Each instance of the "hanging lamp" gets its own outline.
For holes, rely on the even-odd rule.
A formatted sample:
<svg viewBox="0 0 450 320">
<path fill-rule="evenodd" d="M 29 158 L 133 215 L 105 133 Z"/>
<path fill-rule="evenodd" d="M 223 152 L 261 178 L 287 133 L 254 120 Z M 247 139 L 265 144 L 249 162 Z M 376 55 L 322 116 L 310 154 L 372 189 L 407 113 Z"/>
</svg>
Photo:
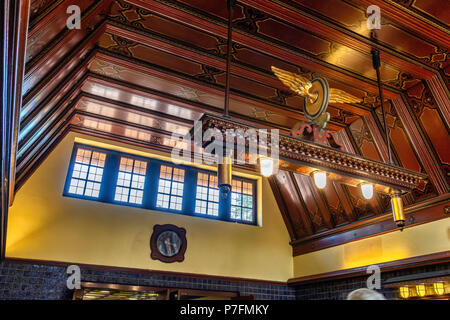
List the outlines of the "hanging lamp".
<svg viewBox="0 0 450 320">
<path fill-rule="evenodd" d="M 231 210 L 231 201 L 232 179 L 232 155 L 223 144 L 223 151 L 221 159 L 217 159 L 218 165 L 217 175 L 218 179 L 219 196 L 221 200 L 221 204 L 219 207 L 219 216 L 224 217 L 228 217 L 228 214 Z M 233 8 L 235 4 L 235 0 L 227 0 L 228 18 L 227 38 L 226 69 L 226 81 L 224 99 L 224 108 L 223 117 L 229 120 L 230 88 L 230 72 L 231 62 L 232 40 L 232 24 Z"/>
<path fill-rule="evenodd" d="M 371 50 L 373 66 L 376 71 L 378 88 L 381 108 L 383 122 L 387 147 L 388 155 L 388 161 L 389 165 L 394 165 L 390 144 L 389 131 L 389 127 L 387 124 L 386 115 L 384 103 L 381 80 L 380 69 L 381 64 L 379 51 L 375 49 Z M 402 197 L 401 199 L 402 194 L 401 190 L 394 188 L 390 190 L 392 212 L 393 214 L 393 218 L 397 226 L 402 231 L 405 225 L 405 218 Z M 371 38 L 376 41 L 376 36 L 375 32 L 371 32 Z"/>
</svg>

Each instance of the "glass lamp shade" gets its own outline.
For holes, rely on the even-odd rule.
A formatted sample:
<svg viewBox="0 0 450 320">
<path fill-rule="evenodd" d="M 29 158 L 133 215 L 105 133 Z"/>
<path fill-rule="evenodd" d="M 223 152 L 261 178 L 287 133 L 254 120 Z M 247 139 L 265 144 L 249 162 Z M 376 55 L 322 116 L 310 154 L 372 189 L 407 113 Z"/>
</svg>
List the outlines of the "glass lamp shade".
<svg viewBox="0 0 450 320">
<path fill-rule="evenodd" d="M 444 283 L 442 282 L 437 282 L 433 284 L 433 286 L 434 290 L 437 295 L 441 295 L 444 294 L 445 290 Z"/>
<path fill-rule="evenodd" d="M 313 173 L 313 176 L 314 182 L 317 187 L 317 188 L 321 189 L 325 188 L 327 182 L 327 178 L 326 173 L 327 172 L 317 171 Z"/>
<path fill-rule="evenodd" d="M 409 288 L 408 286 L 403 286 L 399 288 L 400 292 L 400 295 L 401 297 L 406 299 L 409 298 L 410 295 Z"/>
<path fill-rule="evenodd" d="M 268 177 L 272 175 L 273 174 L 274 164 L 272 159 L 268 158 L 260 158 L 260 171 L 263 176 Z"/>
<path fill-rule="evenodd" d="M 416 289 L 417 293 L 420 297 L 424 297 L 426 293 L 426 289 L 425 284 L 418 284 L 417 286 L 416 284 Z"/>
<path fill-rule="evenodd" d="M 373 196 L 373 185 L 369 183 L 363 183 L 365 184 L 361 184 L 361 190 L 364 198 L 367 199 L 371 199 Z"/>
</svg>

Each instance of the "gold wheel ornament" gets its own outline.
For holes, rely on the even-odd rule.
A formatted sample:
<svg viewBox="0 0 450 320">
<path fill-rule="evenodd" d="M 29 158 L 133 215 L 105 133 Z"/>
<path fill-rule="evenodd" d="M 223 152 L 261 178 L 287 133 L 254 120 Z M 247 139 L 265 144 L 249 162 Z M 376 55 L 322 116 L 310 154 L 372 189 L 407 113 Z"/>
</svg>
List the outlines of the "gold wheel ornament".
<svg viewBox="0 0 450 320">
<path fill-rule="evenodd" d="M 311 81 L 307 78 L 299 74 L 294 73 L 272 66 L 271 68 L 274 73 L 281 82 L 299 95 L 305 98 L 304 114 L 311 123 L 316 124 L 319 128 L 324 129 L 331 116 L 326 111 L 329 102 L 334 103 L 356 103 L 362 100 L 342 90 L 334 88 L 330 88 L 326 79 L 322 77 L 317 77 Z"/>
<path fill-rule="evenodd" d="M 315 123 L 320 118 L 322 114 L 325 114 L 329 101 L 329 87 L 328 83 L 326 79 L 321 77 L 317 77 L 311 81 L 311 86 L 308 91 L 309 95 L 304 98 L 305 103 L 304 112 L 306 116 L 310 122 Z M 329 120 L 329 115 L 326 119 Z M 314 100 L 311 96 L 315 97 Z"/>
</svg>

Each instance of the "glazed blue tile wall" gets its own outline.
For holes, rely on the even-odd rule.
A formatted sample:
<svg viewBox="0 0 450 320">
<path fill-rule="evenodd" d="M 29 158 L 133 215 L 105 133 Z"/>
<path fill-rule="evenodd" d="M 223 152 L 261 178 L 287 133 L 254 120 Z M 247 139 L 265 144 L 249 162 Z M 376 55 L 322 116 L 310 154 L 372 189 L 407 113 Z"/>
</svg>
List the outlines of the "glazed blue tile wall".
<svg viewBox="0 0 450 320">
<path fill-rule="evenodd" d="M 367 282 L 369 275 L 366 276 L 349 278 L 310 284 L 296 287 L 296 298 L 302 300 L 345 300 L 349 293 L 354 290 L 367 287 Z M 381 273 L 381 289 L 377 291 L 383 294 L 388 299 L 399 299 L 398 290 L 383 287 L 383 282 L 390 278 L 409 275 L 420 273 L 425 273 L 450 269 L 450 263 L 441 263 L 422 267 L 405 269 Z"/>
<path fill-rule="evenodd" d="M 91 270 L 81 268 L 81 281 L 88 282 L 113 283 L 118 284 L 182 288 L 207 290 L 238 291 L 243 296 L 254 295 L 257 299 L 272 300 L 270 299 L 283 300 L 291 300 L 295 299 L 295 290 L 286 286 L 213 280 L 198 278 L 189 278 L 170 276 L 162 276 L 124 272 L 115 272 Z M 4 261 L 0 263 L 0 299 L 71 299 L 73 291 L 67 289 L 66 282 L 67 279 L 66 268 L 57 266 L 24 264 Z"/>
<path fill-rule="evenodd" d="M 124 272 L 101 271 L 81 268 L 81 281 L 135 285 L 195 289 L 208 290 L 238 291 L 242 296 L 255 295 L 256 299 L 272 300 L 291 300 L 295 299 L 310 300 L 321 300 L 325 299 L 336 300 L 346 299 L 349 292 L 359 288 L 366 287 L 367 276 L 357 277 L 310 284 L 292 288 L 285 286 L 213 280 L 208 279 L 153 275 Z M 0 263 L 0 300 L 7 299 L 71 299 L 73 292 L 66 287 L 67 276 L 65 267 L 56 266 L 25 264 L 5 261 Z M 381 292 L 389 299 L 395 299 L 399 297 L 397 291 L 383 287 L 383 282 L 389 278 L 419 273 L 431 272 L 450 269 L 450 263 L 443 263 L 434 265 L 382 273 L 382 287 Z"/>
</svg>

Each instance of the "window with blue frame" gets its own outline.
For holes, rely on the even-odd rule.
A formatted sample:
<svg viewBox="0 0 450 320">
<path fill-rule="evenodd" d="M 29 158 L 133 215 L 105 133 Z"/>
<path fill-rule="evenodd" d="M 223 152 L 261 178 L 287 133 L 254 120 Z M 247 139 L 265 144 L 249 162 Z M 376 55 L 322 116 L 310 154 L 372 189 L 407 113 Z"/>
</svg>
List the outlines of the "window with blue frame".
<svg viewBox="0 0 450 320">
<path fill-rule="evenodd" d="M 126 202 L 136 204 L 142 204 L 145 181 L 146 170 L 147 166 L 147 162 L 143 161 L 136 160 L 132 158 L 126 157 L 121 157 L 116 187 L 114 200 L 122 202 Z"/>
<path fill-rule="evenodd" d="M 217 183 L 217 176 L 215 172 L 184 165 L 178 165 L 168 162 L 80 144 L 76 143 L 74 147 L 64 190 L 65 196 L 144 208 L 145 209 L 165 211 L 168 215 L 174 213 L 248 224 L 256 224 L 256 181 L 249 179 L 233 176 L 232 191 L 232 202 L 231 211 L 224 215 L 219 209 L 221 205 Z"/>
<path fill-rule="evenodd" d="M 156 207 L 161 208 L 177 210 L 182 211 L 182 206 L 184 183 L 184 178 L 185 170 L 171 166 L 165 165 L 160 165 L 160 173 L 158 185 L 158 190 Z"/>
<path fill-rule="evenodd" d="M 195 213 L 197 213 L 212 216 L 218 216 L 219 212 L 219 191 L 217 183 L 217 177 L 216 173 L 212 173 L 198 172 L 197 175 L 196 200 L 195 205 Z"/>
<path fill-rule="evenodd" d="M 105 153 L 94 151 L 79 147 L 81 148 L 77 148 L 76 155 L 71 175 L 70 185 L 68 192 L 77 195 L 98 198 L 100 191 L 106 157 Z"/>
<path fill-rule="evenodd" d="M 231 212 L 231 220 L 252 222 L 254 218 L 253 210 L 254 204 L 254 198 L 253 194 L 254 190 L 252 183 L 248 182 L 238 179 L 232 179 L 232 189 Z"/>
</svg>

